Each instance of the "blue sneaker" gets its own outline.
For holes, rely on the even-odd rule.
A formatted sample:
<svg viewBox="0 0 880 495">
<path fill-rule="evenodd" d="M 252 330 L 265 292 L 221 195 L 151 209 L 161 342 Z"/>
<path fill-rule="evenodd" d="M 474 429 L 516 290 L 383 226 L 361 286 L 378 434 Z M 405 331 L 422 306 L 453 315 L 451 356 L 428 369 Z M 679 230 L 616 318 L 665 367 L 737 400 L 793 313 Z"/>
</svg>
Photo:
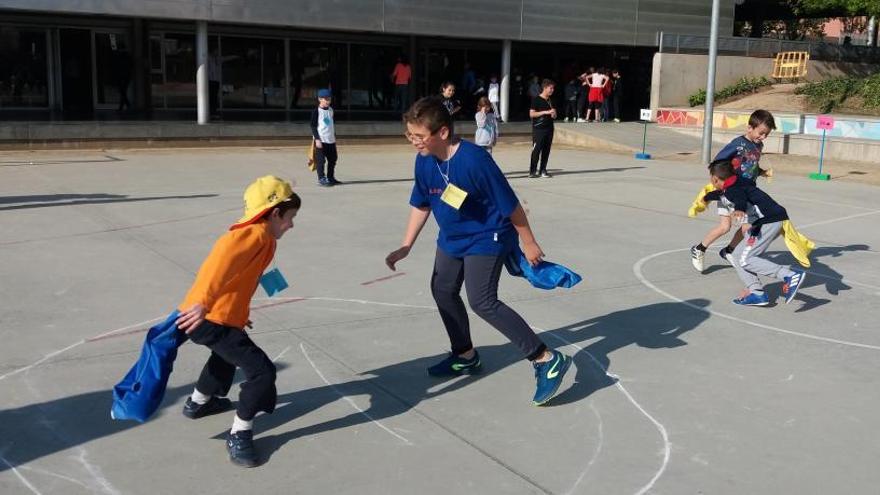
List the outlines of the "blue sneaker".
<svg viewBox="0 0 880 495">
<path fill-rule="evenodd" d="M 333 185 L 327 178 L 323 177 L 319 178 L 318 185 L 322 187 L 330 187 Z"/>
<path fill-rule="evenodd" d="M 571 364 L 571 358 L 554 349 L 552 358 L 548 361 L 539 363 L 533 362 L 537 384 L 536 391 L 532 402 L 537 406 L 543 405 L 551 400 L 558 390 L 564 376 Z"/>
<path fill-rule="evenodd" d="M 806 277 L 806 272 L 802 271 L 797 271 L 790 277 L 784 277 L 783 294 L 785 297 L 785 304 L 789 303 L 795 296 Z"/>
<path fill-rule="evenodd" d="M 734 299 L 733 302 L 735 304 L 747 306 L 765 306 L 769 304 L 769 297 L 765 294 L 758 294 L 751 292 L 748 296 L 741 298 Z"/>
<path fill-rule="evenodd" d="M 448 377 L 479 373 L 481 369 L 481 363 L 479 358 L 479 354 L 475 351 L 473 358 L 469 360 L 461 357 L 454 354 L 450 353 L 448 357 L 439 363 L 429 367 L 427 371 L 430 376 L 437 377 Z"/>
</svg>

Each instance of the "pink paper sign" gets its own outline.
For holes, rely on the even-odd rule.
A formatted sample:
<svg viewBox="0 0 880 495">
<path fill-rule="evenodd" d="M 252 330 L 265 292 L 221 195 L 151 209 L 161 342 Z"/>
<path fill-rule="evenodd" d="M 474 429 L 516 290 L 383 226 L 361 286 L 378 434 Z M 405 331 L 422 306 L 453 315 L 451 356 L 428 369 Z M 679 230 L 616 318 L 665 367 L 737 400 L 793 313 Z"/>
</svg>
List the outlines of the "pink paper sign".
<svg viewBox="0 0 880 495">
<path fill-rule="evenodd" d="M 835 122 L 833 117 L 829 115 L 817 115 L 816 127 L 817 129 L 830 130 L 834 128 Z"/>
</svg>

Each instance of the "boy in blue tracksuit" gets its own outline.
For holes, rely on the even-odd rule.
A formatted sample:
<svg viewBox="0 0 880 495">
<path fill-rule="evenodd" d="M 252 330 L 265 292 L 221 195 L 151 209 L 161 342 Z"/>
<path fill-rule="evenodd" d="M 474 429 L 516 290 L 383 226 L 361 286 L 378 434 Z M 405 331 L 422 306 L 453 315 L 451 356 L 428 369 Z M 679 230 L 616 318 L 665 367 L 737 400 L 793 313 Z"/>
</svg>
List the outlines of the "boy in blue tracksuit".
<svg viewBox="0 0 880 495">
<path fill-rule="evenodd" d="M 490 154 L 478 146 L 458 138 L 452 134 L 452 118 L 439 98 L 423 98 L 414 104 L 404 116 L 408 138 L 417 150 L 415 180 L 410 199 L 410 217 L 402 245 L 386 257 L 386 264 L 392 269 L 407 255 L 432 212 L 440 228 L 431 287 L 433 295 L 451 343 L 451 354 L 445 359 L 427 369 L 430 376 L 454 376 L 479 372 L 481 365 L 479 355 L 471 340 L 467 311 L 460 295 L 461 286 L 465 285 L 469 303 L 474 312 L 505 335 L 534 366 L 537 381 L 533 404 L 544 405 L 555 395 L 571 362 L 571 358 L 546 346 L 522 317 L 497 298 L 498 282 L 506 259 L 518 242 L 522 242 L 522 251 L 531 265 L 536 266 L 544 255 L 533 235 L 524 211 L 511 187 Z"/>
<path fill-rule="evenodd" d="M 758 177 L 767 173 L 759 164 L 763 148 L 763 142 L 776 127 L 774 118 L 771 113 L 765 110 L 756 110 L 751 114 L 745 134 L 734 139 L 728 144 L 716 155 L 715 160 L 730 160 L 738 177 L 754 185 Z M 731 218 L 732 210 L 719 204 L 717 212 L 720 218 L 720 224 L 706 234 L 703 240 L 691 248 L 692 264 L 697 271 L 703 272 L 705 252 L 712 243 L 729 232 L 732 225 Z M 742 234 L 737 230 L 728 245 L 719 252 L 720 256 L 726 263 L 735 264 L 731 255 L 743 238 Z"/>
<path fill-rule="evenodd" d="M 784 220 L 788 220 L 787 211 L 763 191 L 756 187 L 753 181 L 736 174 L 731 160 L 716 160 L 709 167 L 712 183 L 717 189 L 704 197 L 705 201 L 719 200 L 719 208 L 723 207 L 733 210 L 732 219 L 736 222 L 744 222 L 740 230 L 743 236 L 748 236 L 746 242 L 739 244 L 732 254 L 735 270 L 745 285 L 745 289 L 733 302 L 740 305 L 751 306 L 765 306 L 770 303 L 758 275 L 772 277 L 783 281 L 783 293 L 786 303 L 791 301 L 804 281 L 806 273 L 802 271 L 795 271 L 760 257 L 781 233 Z"/>
</svg>

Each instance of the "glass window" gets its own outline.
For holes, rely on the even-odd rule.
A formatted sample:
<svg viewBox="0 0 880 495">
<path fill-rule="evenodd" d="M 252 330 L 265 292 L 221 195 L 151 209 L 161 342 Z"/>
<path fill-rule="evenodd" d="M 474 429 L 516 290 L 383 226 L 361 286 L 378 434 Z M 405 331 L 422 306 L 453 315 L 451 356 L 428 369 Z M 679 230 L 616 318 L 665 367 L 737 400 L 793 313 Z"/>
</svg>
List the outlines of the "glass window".
<svg viewBox="0 0 880 495">
<path fill-rule="evenodd" d="M 121 109 L 130 107 L 130 101 L 133 96 L 131 86 L 133 63 L 127 36 L 123 34 L 95 32 L 95 63 L 97 82 L 97 105 L 114 105 Z"/>
<path fill-rule="evenodd" d="M 158 88 L 154 81 L 153 87 L 154 103 L 158 95 L 163 96 L 167 108 L 194 108 L 196 104 L 196 71 L 195 48 L 195 36 L 191 34 L 179 34 L 165 33 L 163 39 L 163 49 L 165 60 L 165 77 Z"/>
<path fill-rule="evenodd" d="M 30 30 L 0 25 L 0 107 L 48 107 L 48 79 L 46 30 Z"/>
<path fill-rule="evenodd" d="M 220 68 L 221 80 L 222 108 L 262 108 L 263 97 L 261 83 L 262 72 L 261 67 L 262 58 L 260 40 L 223 36 L 221 42 L 221 55 L 222 64 Z"/>
<path fill-rule="evenodd" d="M 291 58 L 290 62 L 292 107 L 308 108 L 317 105 L 317 90 L 323 88 L 330 88 L 333 92 L 334 106 L 338 110 L 349 103 L 342 98 L 347 91 L 348 84 L 347 77 L 347 48 L 345 44 L 337 43 L 322 43 L 291 40 L 290 44 Z"/>
<path fill-rule="evenodd" d="M 351 91 L 349 96 L 346 100 L 354 108 L 361 109 L 390 110 L 393 105 L 393 85 L 390 78 L 398 55 L 404 52 L 404 46 L 380 46 L 351 44 Z"/>
</svg>

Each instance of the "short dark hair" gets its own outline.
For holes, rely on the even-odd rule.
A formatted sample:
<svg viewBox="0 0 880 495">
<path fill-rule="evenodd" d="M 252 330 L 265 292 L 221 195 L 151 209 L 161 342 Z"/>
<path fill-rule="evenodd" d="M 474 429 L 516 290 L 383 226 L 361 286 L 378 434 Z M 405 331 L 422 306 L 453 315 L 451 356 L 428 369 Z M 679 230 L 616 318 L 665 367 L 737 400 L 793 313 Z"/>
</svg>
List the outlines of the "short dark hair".
<svg viewBox="0 0 880 495">
<path fill-rule="evenodd" d="M 443 91 L 449 87 L 451 87 L 449 86 L 455 87 L 455 84 L 453 82 L 449 81 L 446 81 L 442 83 L 440 87 L 440 90 Z"/>
<path fill-rule="evenodd" d="M 422 125 L 428 128 L 432 134 L 435 133 L 445 126 L 452 131 L 452 117 L 440 97 L 430 97 L 424 97 L 415 102 L 402 117 L 404 124 L 413 124 Z"/>
<path fill-rule="evenodd" d="M 270 215 L 272 210 L 278 210 L 279 216 L 283 216 L 287 211 L 292 210 L 300 210 L 302 203 L 301 197 L 296 194 L 297 193 L 292 193 L 290 197 L 286 200 L 280 203 L 271 209 L 269 213 Z"/>
<path fill-rule="evenodd" d="M 760 109 L 753 112 L 750 116 L 748 124 L 749 127 L 756 128 L 764 123 L 767 127 L 772 130 L 776 130 L 776 126 L 774 118 L 772 114 L 766 110 Z"/>
<path fill-rule="evenodd" d="M 726 180 L 735 174 L 734 168 L 730 159 L 721 159 L 711 162 L 708 168 L 710 175 L 722 180 Z"/>
<path fill-rule="evenodd" d="M 556 84 L 552 79 L 546 78 L 542 81 L 541 87 L 543 88 L 541 89 L 546 88 L 551 86 L 555 86 Z"/>
</svg>

